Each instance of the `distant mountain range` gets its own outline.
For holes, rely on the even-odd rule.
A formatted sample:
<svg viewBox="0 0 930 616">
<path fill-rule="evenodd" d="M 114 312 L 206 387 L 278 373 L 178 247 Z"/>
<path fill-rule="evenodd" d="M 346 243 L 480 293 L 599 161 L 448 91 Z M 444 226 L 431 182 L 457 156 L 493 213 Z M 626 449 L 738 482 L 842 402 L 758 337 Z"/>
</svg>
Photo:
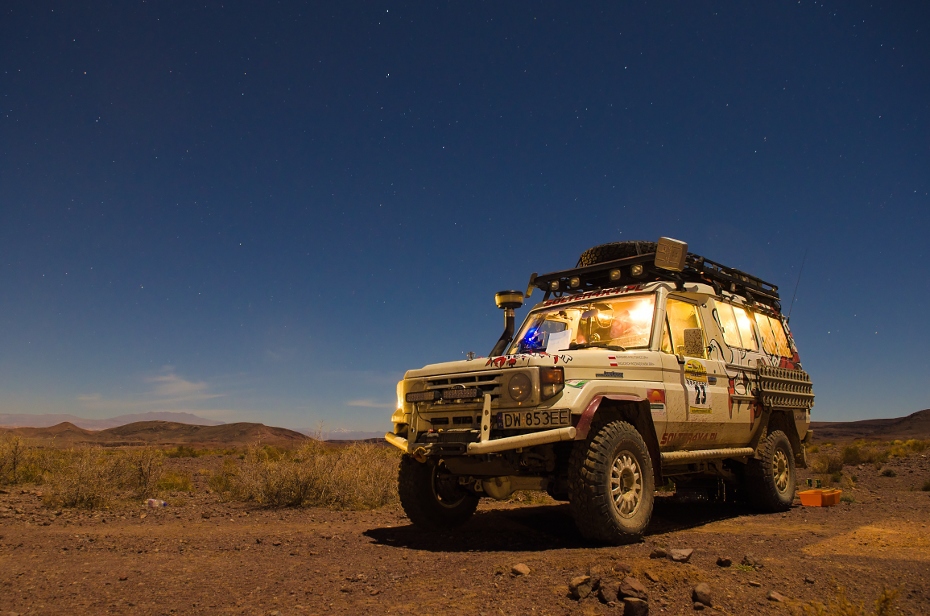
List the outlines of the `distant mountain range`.
<svg viewBox="0 0 930 616">
<path fill-rule="evenodd" d="M 375 431 L 365 431 L 341 429 L 326 430 L 302 429 L 298 431 L 312 438 L 320 438 L 326 441 L 360 441 L 374 439 L 383 439 L 384 435 L 387 430 Z"/>
<path fill-rule="evenodd" d="M 130 414 L 104 419 L 88 419 L 69 414 L 0 414 L 0 427 L 21 427 L 42 428 L 54 426 L 65 422 L 86 430 L 103 430 L 137 422 L 148 421 L 161 421 L 204 426 L 213 426 L 222 425 L 224 423 L 202 418 L 189 413 L 177 412 L 147 412 L 149 413 Z"/>
<path fill-rule="evenodd" d="M 182 445 L 202 447 L 239 447 L 255 443 L 285 447 L 297 445 L 310 439 L 306 436 L 295 431 L 253 423 L 236 423 L 205 426 L 162 421 L 141 421 L 97 431 L 88 430 L 67 422 L 45 427 L 21 427 L 0 429 L 0 434 L 7 433 L 17 434 L 38 444 L 60 447 L 81 445 L 124 446 L 157 445 Z"/>
<path fill-rule="evenodd" d="M 901 418 L 863 420 L 850 422 L 811 422 L 811 428 L 814 432 L 815 442 L 823 442 L 833 440 L 873 439 L 887 440 L 930 439 L 930 409 L 926 409 Z"/>
</svg>

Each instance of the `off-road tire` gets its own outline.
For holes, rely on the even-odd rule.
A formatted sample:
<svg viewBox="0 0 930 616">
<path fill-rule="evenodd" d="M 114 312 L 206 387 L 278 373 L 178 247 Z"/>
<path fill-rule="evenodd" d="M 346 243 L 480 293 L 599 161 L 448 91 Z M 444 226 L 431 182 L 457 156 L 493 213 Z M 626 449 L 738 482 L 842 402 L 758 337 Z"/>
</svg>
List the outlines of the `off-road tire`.
<svg viewBox="0 0 930 616">
<path fill-rule="evenodd" d="M 464 489 L 455 483 L 455 478 L 449 474 L 434 460 L 430 459 L 423 463 L 417 462 L 411 455 L 403 455 L 400 464 L 398 478 L 398 491 L 402 507 L 413 524 L 425 530 L 434 531 L 448 530 L 464 524 L 476 511 L 479 499 L 477 495 Z"/>
<path fill-rule="evenodd" d="M 774 430 L 759 443 L 759 452 L 761 459 L 750 459 L 746 465 L 743 486 L 750 504 L 757 509 L 767 512 L 777 512 L 789 510 L 795 497 L 796 485 L 796 471 L 793 451 L 787 435 L 782 430 Z"/>
<path fill-rule="evenodd" d="M 582 267 L 599 263 L 638 255 L 651 253 L 656 251 L 657 246 L 657 242 L 641 241 L 626 241 L 622 242 L 616 242 L 599 245 L 588 249 L 581 254 L 576 267 Z"/>
<path fill-rule="evenodd" d="M 631 424 L 623 421 L 615 421 L 599 427 L 584 441 L 576 442 L 569 461 L 569 506 L 577 527 L 583 536 L 592 540 L 618 545 L 640 541 L 643 533 L 651 518 L 654 501 L 654 477 L 651 459 L 643 438 Z"/>
</svg>

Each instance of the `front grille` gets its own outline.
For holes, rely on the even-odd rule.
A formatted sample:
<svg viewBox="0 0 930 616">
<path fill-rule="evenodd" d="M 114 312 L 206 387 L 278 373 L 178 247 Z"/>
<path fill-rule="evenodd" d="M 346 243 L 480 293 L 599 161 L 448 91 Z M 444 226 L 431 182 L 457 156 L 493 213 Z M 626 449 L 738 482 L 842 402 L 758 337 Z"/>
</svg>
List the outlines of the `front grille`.
<svg viewBox="0 0 930 616">
<path fill-rule="evenodd" d="M 502 371 L 488 371 L 477 373 L 431 377 L 426 379 L 426 390 L 444 390 L 457 387 L 466 388 L 477 388 L 480 392 L 480 397 L 472 400 L 437 400 L 428 404 L 429 410 L 437 410 L 441 408 L 452 408 L 463 406 L 479 405 L 483 403 L 484 394 L 491 394 L 492 405 L 501 395 L 502 383 Z"/>
</svg>

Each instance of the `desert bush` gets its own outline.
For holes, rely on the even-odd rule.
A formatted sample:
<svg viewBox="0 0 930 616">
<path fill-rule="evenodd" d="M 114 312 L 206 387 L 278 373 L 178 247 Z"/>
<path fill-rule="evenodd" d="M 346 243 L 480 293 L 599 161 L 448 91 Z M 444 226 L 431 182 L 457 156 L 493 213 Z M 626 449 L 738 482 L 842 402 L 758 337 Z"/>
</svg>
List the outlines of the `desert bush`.
<svg viewBox="0 0 930 616">
<path fill-rule="evenodd" d="M 883 588 L 874 602 L 874 609 L 868 610 L 863 603 L 855 603 L 848 598 L 844 587 L 838 586 L 835 591 L 834 596 L 828 600 L 826 604 L 816 601 L 805 603 L 794 603 L 788 606 L 791 614 L 799 614 L 815 616 L 891 616 L 899 612 L 896 606 L 899 590 Z"/>
<path fill-rule="evenodd" d="M 125 469 L 119 456 L 106 452 L 101 447 L 90 447 L 64 451 L 55 461 L 55 467 L 49 470 L 45 500 L 51 506 L 90 508 L 99 508 L 110 502 L 118 493 L 120 488 L 125 482 Z"/>
<path fill-rule="evenodd" d="M 166 472 L 160 477 L 155 486 L 159 492 L 189 492 L 193 491 L 193 485 L 191 475 L 186 473 Z"/>
<path fill-rule="evenodd" d="M 125 477 L 128 488 L 132 490 L 136 496 L 153 496 L 155 491 L 158 487 L 163 474 L 163 462 L 164 454 L 162 450 L 155 447 L 142 447 L 128 452 L 125 456 L 124 462 L 126 467 L 126 473 Z"/>
<path fill-rule="evenodd" d="M 286 451 L 264 446 L 249 446 L 240 465 L 224 463 L 224 469 L 210 478 L 209 486 L 230 499 L 255 502 L 269 507 L 297 506 L 320 506 L 335 509 L 369 509 L 397 501 L 396 478 L 399 453 L 388 447 L 365 443 L 357 443 L 341 448 L 331 448 L 317 441 L 311 441 L 295 451 Z"/>
<path fill-rule="evenodd" d="M 881 477 L 896 477 L 897 475 L 896 471 L 893 469 L 888 467 L 884 467 L 880 472 Z"/>
<path fill-rule="evenodd" d="M 921 488 L 922 491 L 930 491 L 930 479 L 927 479 L 924 483 Z"/>
<path fill-rule="evenodd" d="M 171 458 L 196 458 L 205 455 L 206 451 L 198 450 L 190 446 L 184 445 L 179 445 L 174 448 L 165 452 L 165 456 Z"/>
<path fill-rule="evenodd" d="M 811 466 L 813 472 L 819 474 L 831 474 L 842 471 L 843 465 L 843 460 L 840 456 L 835 454 L 823 453 L 815 457 Z"/>
<path fill-rule="evenodd" d="M 857 465 L 863 462 L 861 448 L 857 445 L 848 445 L 843 448 L 841 457 L 843 465 Z"/>
</svg>

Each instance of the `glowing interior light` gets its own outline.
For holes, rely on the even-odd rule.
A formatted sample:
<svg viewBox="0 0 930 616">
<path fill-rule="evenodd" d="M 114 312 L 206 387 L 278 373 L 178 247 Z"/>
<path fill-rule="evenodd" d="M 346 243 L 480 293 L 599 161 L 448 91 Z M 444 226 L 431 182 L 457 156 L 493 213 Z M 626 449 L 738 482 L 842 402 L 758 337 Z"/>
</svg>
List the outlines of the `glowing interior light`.
<svg viewBox="0 0 930 616">
<path fill-rule="evenodd" d="M 621 277 L 621 270 L 619 269 L 609 270 L 609 277 L 610 281 L 616 281 L 620 279 Z"/>
<path fill-rule="evenodd" d="M 637 302 L 630 312 L 630 318 L 634 323 L 643 324 L 650 322 L 652 319 L 654 311 L 653 302 L 650 300 Z"/>
</svg>

